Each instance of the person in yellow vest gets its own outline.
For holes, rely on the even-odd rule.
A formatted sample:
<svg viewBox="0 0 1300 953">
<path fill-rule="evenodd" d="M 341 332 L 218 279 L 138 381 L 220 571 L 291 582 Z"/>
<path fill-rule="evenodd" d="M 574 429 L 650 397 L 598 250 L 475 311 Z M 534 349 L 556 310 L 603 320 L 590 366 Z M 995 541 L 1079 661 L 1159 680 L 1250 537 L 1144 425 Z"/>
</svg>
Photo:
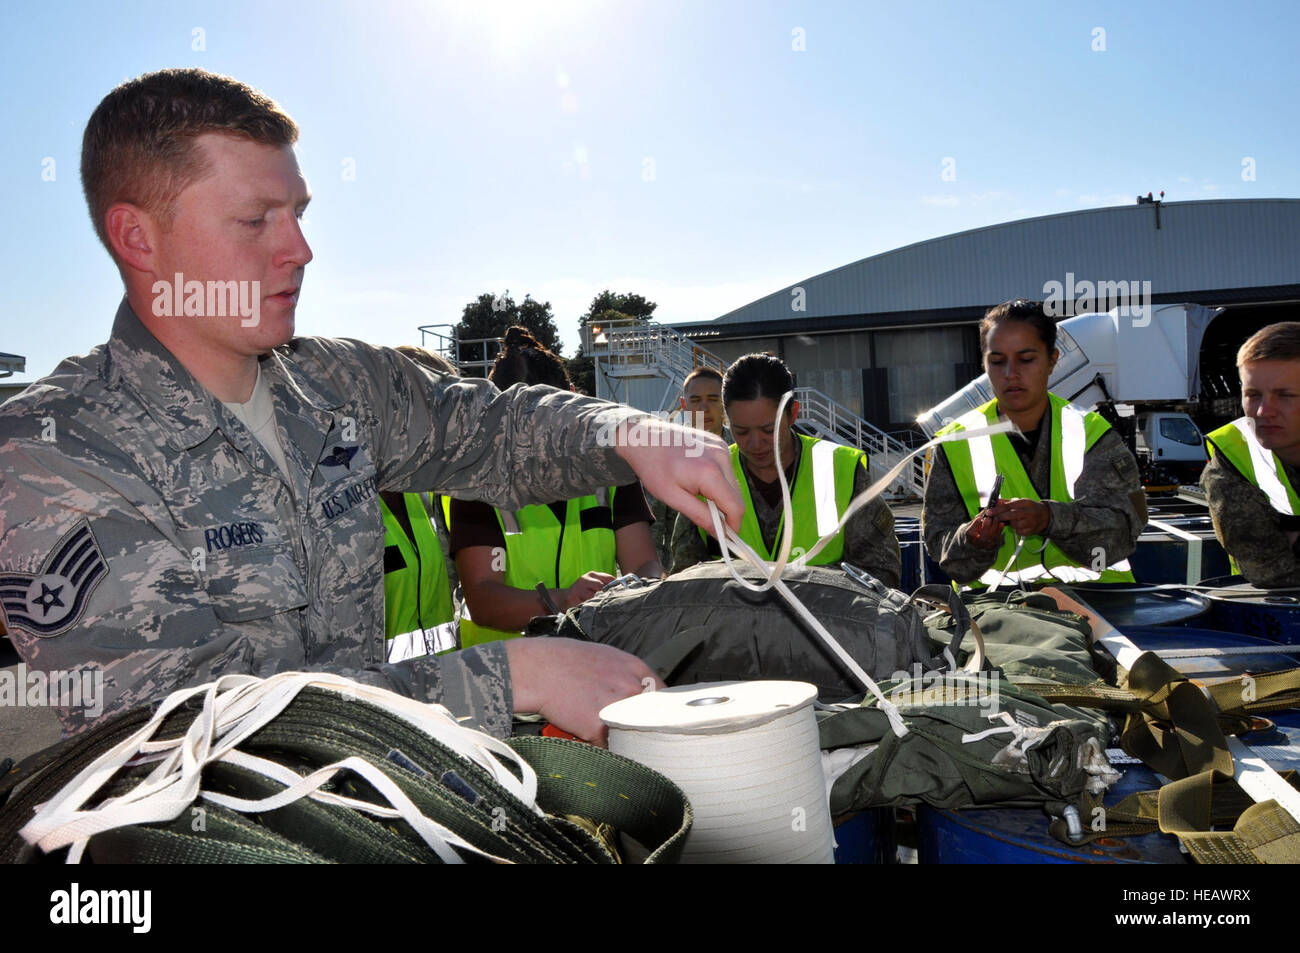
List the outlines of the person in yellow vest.
<svg viewBox="0 0 1300 953">
<path fill-rule="evenodd" d="M 1294 488 L 1300 485 L 1300 322 L 1286 322 L 1267 326 L 1248 339 L 1238 351 L 1237 364 L 1241 380 L 1243 416 L 1209 434 L 1211 457 L 1201 476 L 1217 536 L 1233 560 L 1234 569 L 1261 588 L 1300 586 L 1300 497 Z"/>
<path fill-rule="evenodd" d="M 654 579 L 664 576 L 650 533 L 651 515 L 639 481 L 621 487 L 604 489 L 593 495 L 505 512 L 481 503 L 452 500 L 450 521 L 451 549 L 459 573 L 467 615 L 460 620 L 460 637 L 463 646 L 517 637 L 531 618 L 567 610 L 587 600 L 613 579 L 616 569 Z M 516 384 L 546 384 L 567 390 L 573 389 L 560 358 L 542 346 L 524 327 L 511 327 L 505 335 L 503 348 L 489 377 L 502 391 Z"/>
<path fill-rule="evenodd" d="M 836 526 L 852 499 L 866 490 L 871 482 L 865 454 L 860 450 L 796 433 L 793 429 L 799 410 L 798 401 L 790 401 L 781 420 L 776 419 L 781 396 L 794 389 L 794 381 L 786 365 L 773 355 L 756 353 L 743 356 L 727 369 L 722 388 L 723 403 L 735 442 L 731 446 L 732 460 L 746 506 L 739 536 L 765 559 L 776 560 L 785 530 L 784 510 L 772 435 L 778 433 L 781 459 L 789 486 L 793 518 L 791 558 L 796 560 Z M 891 511 L 879 497 L 853 515 L 831 542 L 809 562 L 815 565 L 837 565 L 844 560 L 866 571 L 890 587 L 899 586 L 901 559 Z M 705 559 L 721 557 L 716 540 L 680 519 L 674 533 L 673 572 L 677 572 Z"/>
<path fill-rule="evenodd" d="M 945 427 L 940 433 L 983 427 L 1008 417 L 1020 432 L 945 443 L 932 452 L 922 511 L 922 530 L 928 552 L 955 581 L 977 588 L 1003 582 L 1020 585 L 1051 581 L 1134 581 L 1127 562 L 1148 519 L 1136 461 L 1102 416 L 1081 409 L 1047 390 L 1049 376 L 1058 358 L 1055 323 L 1039 302 L 1018 299 L 990 308 L 979 327 L 983 360 L 995 398 Z M 999 502 L 989 508 L 989 497 L 998 474 L 1003 478 Z"/>
<path fill-rule="evenodd" d="M 450 499 L 429 493 L 402 493 L 386 491 L 379 493 L 384 535 L 384 564 L 385 626 L 387 661 L 396 662 L 451 650 L 458 646 L 456 616 L 452 593 L 456 587 L 454 567 L 448 567 L 448 546 L 447 517 Z M 440 354 L 405 344 L 395 349 L 428 369 L 454 377 L 459 376 L 457 368 Z"/>
</svg>

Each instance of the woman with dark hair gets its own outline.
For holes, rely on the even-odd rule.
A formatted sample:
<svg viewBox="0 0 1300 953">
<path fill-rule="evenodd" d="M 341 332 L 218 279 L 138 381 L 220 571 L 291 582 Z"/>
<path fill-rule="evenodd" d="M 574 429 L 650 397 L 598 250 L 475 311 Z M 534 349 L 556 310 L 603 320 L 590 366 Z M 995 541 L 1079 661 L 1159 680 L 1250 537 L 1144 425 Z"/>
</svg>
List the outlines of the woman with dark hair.
<svg viewBox="0 0 1300 953">
<path fill-rule="evenodd" d="M 1019 432 L 945 443 L 934 453 L 926 484 L 922 521 L 927 550 L 946 573 L 959 582 L 979 589 L 1003 579 L 1017 585 L 1045 581 L 1133 581 L 1127 561 L 1147 520 L 1145 500 L 1134 458 L 1099 414 L 1084 411 L 1046 389 L 1058 356 L 1055 324 L 1040 302 L 1017 299 L 989 309 L 980 327 L 983 360 L 995 398 L 944 428 L 941 433 L 984 427 L 1008 417 Z M 997 476 L 1003 479 L 998 502 L 988 505 Z"/>
<path fill-rule="evenodd" d="M 726 370 L 721 397 L 735 441 L 731 446 L 732 460 L 746 506 L 740 537 L 764 558 L 774 561 L 781 548 L 784 530 L 784 510 L 772 434 L 776 432 L 792 505 L 793 520 L 791 559 L 800 557 L 837 524 L 851 500 L 871 486 L 866 458 L 862 451 L 795 433 L 792 427 L 799 414 L 799 403 L 791 399 L 778 422 L 777 413 L 781 398 L 794 387 L 793 379 L 783 362 L 769 354 L 744 355 Z M 817 565 L 837 565 L 844 560 L 863 569 L 893 588 L 900 584 L 901 559 L 891 511 L 879 497 L 853 515 L 831 543 L 810 561 Z M 681 518 L 674 532 L 674 573 L 713 556 L 720 556 L 716 541 Z"/>
<path fill-rule="evenodd" d="M 650 533 L 651 516 L 639 481 L 585 497 L 503 512 L 483 503 L 452 500 L 450 538 L 469 616 L 460 620 L 462 646 L 518 636 L 531 617 L 565 611 L 587 600 L 613 579 L 617 569 L 653 579 L 663 576 Z M 562 359 L 539 343 L 524 327 L 511 327 L 489 377 L 502 391 L 516 384 L 544 384 L 572 391 Z"/>
</svg>

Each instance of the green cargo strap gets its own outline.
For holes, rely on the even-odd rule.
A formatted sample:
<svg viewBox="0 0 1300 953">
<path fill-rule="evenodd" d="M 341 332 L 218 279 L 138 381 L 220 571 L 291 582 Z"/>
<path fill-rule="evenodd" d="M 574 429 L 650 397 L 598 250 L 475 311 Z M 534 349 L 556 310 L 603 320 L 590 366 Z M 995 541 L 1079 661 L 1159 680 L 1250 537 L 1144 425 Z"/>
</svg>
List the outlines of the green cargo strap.
<svg viewBox="0 0 1300 953">
<path fill-rule="evenodd" d="M 1084 823 L 1100 821 L 1097 830 L 1089 829 L 1080 839 L 1070 839 L 1063 820 L 1054 819 L 1050 831 L 1063 842 L 1078 845 L 1103 837 L 1137 836 L 1158 831 L 1178 836 L 1197 863 L 1300 863 L 1300 823 L 1273 800 L 1256 803 L 1227 775 L 1208 771 L 1171 782 L 1156 791 L 1136 792 L 1111 807 L 1105 807 L 1097 800 L 1086 796 L 1083 803 Z M 1293 787 L 1300 788 L 1294 770 L 1281 773 Z M 1235 824 L 1232 830 L 1211 830 Z"/>
<path fill-rule="evenodd" d="M 679 860 L 693 821 L 692 810 L 682 791 L 662 775 L 637 762 L 586 743 L 524 735 L 506 741 L 538 771 L 538 800 L 553 813 L 578 815 L 620 830 L 651 851 L 645 863 L 675 863 Z"/>
<path fill-rule="evenodd" d="M 1152 653 L 1145 653 L 1135 664 L 1138 682 L 1130 673 L 1132 691 L 1108 686 L 1080 686 L 1022 682 L 1022 687 L 1055 704 L 1105 710 L 1128 715 L 1122 735 L 1122 749 L 1167 777 L 1176 778 L 1198 773 L 1209 766 L 1225 770 L 1216 753 L 1213 765 L 1205 759 L 1204 742 L 1215 743 L 1216 735 L 1207 728 L 1211 718 L 1217 722 L 1218 736 L 1237 734 L 1252 729 L 1252 715 L 1294 707 L 1300 704 L 1300 668 L 1216 683 L 1205 688 L 1211 699 L 1206 699 L 1199 686 L 1184 679 Z M 1169 724 L 1182 730 L 1170 731 Z M 1225 737 L 1222 751 L 1227 753 Z"/>
<path fill-rule="evenodd" d="M 384 768 L 384 773 L 423 814 L 489 854 L 517 863 L 618 862 L 607 846 L 585 828 L 564 818 L 573 814 L 619 825 L 652 852 L 647 863 L 676 860 L 691 823 L 690 805 L 675 784 L 645 767 L 592 746 L 546 738 L 520 739 L 516 749 L 538 771 L 538 805 L 549 813 L 541 816 L 517 800 L 486 772 L 396 715 L 363 701 L 311 687 L 303 689 L 281 713 L 238 745 L 245 754 L 275 760 L 302 775 L 352 756 Z M 195 831 L 189 811 L 166 823 L 121 827 L 93 836 L 86 857 L 96 862 L 269 862 L 437 862 L 437 854 L 401 820 L 379 820 L 340 805 L 306 798 L 251 816 L 203 801 L 205 824 Z M 152 709 L 145 707 L 111 720 L 58 749 L 64 757 L 43 761 L 0 812 L 0 861 L 31 861 L 41 856 L 17 834 L 36 806 L 50 799 L 75 775 L 146 722 Z M 203 789 L 248 798 L 277 794 L 280 783 L 220 761 L 205 771 Z M 150 764 L 122 770 L 103 791 L 104 797 L 126 794 L 153 768 Z M 333 790 L 350 798 L 374 799 L 369 783 L 347 771 L 332 780 Z M 155 737 L 174 737 L 184 732 L 196 713 L 193 706 L 169 714 Z"/>
</svg>

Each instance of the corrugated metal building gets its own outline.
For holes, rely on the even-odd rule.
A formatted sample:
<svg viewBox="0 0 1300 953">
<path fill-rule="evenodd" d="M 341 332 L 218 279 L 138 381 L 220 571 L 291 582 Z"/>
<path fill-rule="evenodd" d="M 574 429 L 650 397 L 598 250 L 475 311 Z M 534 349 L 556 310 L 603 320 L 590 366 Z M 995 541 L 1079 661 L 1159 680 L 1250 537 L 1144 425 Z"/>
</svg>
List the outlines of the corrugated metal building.
<svg viewBox="0 0 1300 953">
<path fill-rule="evenodd" d="M 1081 297 L 1085 280 L 1100 290 L 1148 289 L 1153 304 L 1186 302 L 1227 307 L 1210 328 L 1203 351 L 1202 377 L 1209 380 L 1232 368 L 1236 342 L 1269 322 L 1300 318 L 1300 199 L 1254 199 L 1158 203 L 1077 211 L 995 225 L 925 241 L 855 262 L 786 287 L 713 321 L 674 327 L 727 361 L 754 350 L 773 351 L 787 362 L 800 385 L 816 387 L 885 430 L 905 430 L 918 415 L 979 374 L 978 322 L 986 308 L 1014 297 L 1046 299 L 1059 283 L 1066 299 Z"/>
</svg>

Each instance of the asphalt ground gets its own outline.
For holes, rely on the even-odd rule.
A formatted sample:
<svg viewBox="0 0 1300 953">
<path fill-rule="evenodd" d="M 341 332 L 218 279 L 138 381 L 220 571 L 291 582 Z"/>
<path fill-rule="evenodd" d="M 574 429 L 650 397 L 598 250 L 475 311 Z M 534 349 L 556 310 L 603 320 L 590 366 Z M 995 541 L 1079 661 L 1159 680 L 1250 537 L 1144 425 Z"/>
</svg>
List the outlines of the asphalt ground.
<svg viewBox="0 0 1300 953">
<path fill-rule="evenodd" d="M 28 705 L 2 704 L 0 708 L 0 761 L 7 757 L 17 761 L 58 741 L 61 733 L 61 726 L 53 709 L 48 707 L 35 707 Z M 22 691 L 23 681 L 18 670 L 20 660 L 7 637 L 0 637 L 0 679 L 12 680 L 18 690 Z"/>
</svg>

